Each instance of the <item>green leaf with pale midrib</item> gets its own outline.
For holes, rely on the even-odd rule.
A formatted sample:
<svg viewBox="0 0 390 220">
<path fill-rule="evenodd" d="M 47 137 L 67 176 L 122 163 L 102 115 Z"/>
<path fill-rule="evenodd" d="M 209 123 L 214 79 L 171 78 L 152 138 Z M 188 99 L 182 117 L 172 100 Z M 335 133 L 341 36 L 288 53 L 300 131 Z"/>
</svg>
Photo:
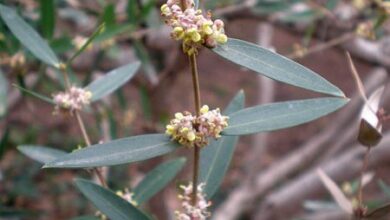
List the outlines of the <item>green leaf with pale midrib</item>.
<svg viewBox="0 0 390 220">
<path fill-rule="evenodd" d="M 78 150 L 57 159 L 45 165 L 44 168 L 82 168 L 117 165 L 129 163 L 148 159 L 168 153 L 178 148 L 177 144 L 170 140 L 169 136 L 162 134 L 150 134 L 144 135 L 136 136 L 114 140 L 103 144 L 98 144 Z"/>
<path fill-rule="evenodd" d="M 99 78 L 88 85 L 84 89 L 91 91 L 92 95 L 91 101 L 93 102 L 98 100 L 108 95 L 117 89 L 124 84 L 134 76 L 140 66 L 140 62 L 136 62 L 134 63 L 128 64 L 120 67 L 111 71 L 104 76 Z"/>
<path fill-rule="evenodd" d="M 60 63 L 57 57 L 50 47 L 48 46 L 47 42 L 43 40 L 39 34 L 19 16 L 17 14 L 12 8 L 0 4 L 0 15 L 8 27 L 18 40 L 33 54 L 39 59 L 47 64 L 52 66 L 58 68 Z"/>
<path fill-rule="evenodd" d="M 59 157 L 66 155 L 67 153 L 64 151 L 52 148 L 50 148 L 42 146 L 32 145 L 22 145 L 17 147 L 18 150 L 28 157 L 36 161 L 40 162 L 44 164 L 52 161 Z"/>
<path fill-rule="evenodd" d="M 302 124 L 311 121 L 335 111 L 345 105 L 350 100 L 345 98 L 338 98 L 333 97 L 329 98 L 322 98 L 291 101 L 282 102 L 256 106 L 244 109 L 229 115 L 228 127 L 223 132 L 224 135 L 242 135 L 255 133 L 259 132 L 270 131 L 286 128 Z"/>
<path fill-rule="evenodd" d="M 177 174 L 181 170 L 185 164 L 186 160 L 185 158 L 181 158 L 172 160 L 159 165 L 151 171 L 147 173 L 143 180 L 135 187 L 133 191 L 134 195 L 133 199 L 139 203 L 137 204 L 141 204 L 147 201 L 167 185 Z"/>
<path fill-rule="evenodd" d="M 214 140 L 204 149 L 202 149 L 200 159 L 200 182 L 206 183 L 204 190 L 206 197 L 210 199 L 215 193 L 218 189 L 224 177 L 229 165 L 234 152 L 235 146 L 238 141 L 238 136 L 222 136 L 219 140 Z M 240 90 L 230 103 L 226 109 L 223 114 L 230 114 L 235 112 L 243 108 L 244 104 L 245 96 L 242 90 Z"/>
<path fill-rule="evenodd" d="M 92 182 L 86 180 L 80 179 L 76 179 L 75 182 L 76 185 L 79 189 L 101 212 L 107 216 L 112 219 L 119 220 L 148 220 L 149 218 L 137 208 L 127 201 L 122 198 L 118 196 L 113 192 L 98 185 Z"/>
<path fill-rule="evenodd" d="M 270 78 L 285 83 L 317 92 L 336 96 L 345 97 L 345 96 L 341 90 L 311 70 L 285 57 L 254 44 L 240 40 L 230 38 L 227 43 L 216 47 L 213 51 L 232 62 L 247 68 Z"/>
</svg>

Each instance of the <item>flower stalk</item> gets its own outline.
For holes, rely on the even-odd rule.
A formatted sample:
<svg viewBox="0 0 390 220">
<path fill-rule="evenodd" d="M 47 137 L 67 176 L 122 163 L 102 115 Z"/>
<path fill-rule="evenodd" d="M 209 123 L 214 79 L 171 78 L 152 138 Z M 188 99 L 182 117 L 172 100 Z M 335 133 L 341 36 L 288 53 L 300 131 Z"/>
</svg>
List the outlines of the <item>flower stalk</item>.
<svg viewBox="0 0 390 220">
<path fill-rule="evenodd" d="M 189 55 L 189 61 L 191 68 L 192 80 L 193 84 L 194 96 L 194 101 L 196 112 L 197 117 L 201 116 L 200 115 L 200 108 L 201 102 L 200 98 L 199 79 L 197 67 L 196 56 L 195 54 L 191 54 L 193 55 Z M 198 182 L 199 165 L 200 157 L 200 146 L 195 145 L 194 148 L 194 152 L 193 173 L 193 178 L 192 182 L 194 186 L 197 186 Z M 193 187 L 192 196 L 192 205 L 196 204 L 197 200 L 197 187 Z"/>
</svg>

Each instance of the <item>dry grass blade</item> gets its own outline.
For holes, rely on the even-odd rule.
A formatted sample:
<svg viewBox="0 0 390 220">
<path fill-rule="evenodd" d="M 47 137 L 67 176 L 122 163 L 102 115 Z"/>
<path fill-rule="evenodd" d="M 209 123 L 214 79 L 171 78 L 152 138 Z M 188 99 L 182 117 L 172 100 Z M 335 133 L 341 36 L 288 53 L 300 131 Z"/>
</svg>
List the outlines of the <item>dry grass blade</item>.
<svg viewBox="0 0 390 220">
<path fill-rule="evenodd" d="M 346 54 L 348 61 L 351 72 L 354 79 L 358 88 L 359 92 L 360 93 L 362 97 L 365 101 L 367 103 L 368 101 L 363 84 L 356 69 L 356 68 L 350 55 L 349 52 L 346 52 Z"/>
<path fill-rule="evenodd" d="M 343 211 L 344 211 L 349 214 L 353 214 L 353 207 L 351 203 L 346 197 L 339 187 L 337 185 L 322 169 L 318 169 L 317 172 L 317 173 L 325 187 L 326 187 L 331 194 L 334 199 Z"/>
</svg>

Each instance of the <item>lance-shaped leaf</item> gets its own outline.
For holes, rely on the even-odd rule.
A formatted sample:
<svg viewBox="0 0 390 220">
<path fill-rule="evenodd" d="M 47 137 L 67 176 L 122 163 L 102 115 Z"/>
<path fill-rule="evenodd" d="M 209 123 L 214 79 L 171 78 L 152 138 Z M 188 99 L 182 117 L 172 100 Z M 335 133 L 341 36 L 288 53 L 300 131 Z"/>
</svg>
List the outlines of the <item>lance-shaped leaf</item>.
<svg viewBox="0 0 390 220">
<path fill-rule="evenodd" d="M 11 31 L 20 42 L 22 44 L 34 55 L 43 62 L 54 67 L 58 68 L 60 63 L 57 57 L 50 47 L 48 46 L 47 42 L 43 40 L 39 34 L 28 24 L 11 8 L 0 4 L 0 15 L 5 23 Z"/>
<path fill-rule="evenodd" d="M 41 29 L 43 33 L 46 38 L 50 39 L 53 37 L 55 26 L 56 17 L 55 14 L 55 4 L 54 0 L 40 0 L 40 23 Z"/>
<path fill-rule="evenodd" d="M 18 150 L 28 157 L 36 161 L 40 162 L 44 164 L 52 161 L 58 158 L 67 154 L 65 151 L 59 150 L 57 149 L 34 145 L 20 145 L 22 146 L 18 146 Z"/>
<path fill-rule="evenodd" d="M 144 135 L 136 136 L 114 140 L 103 144 L 98 144 L 78 150 L 66 155 L 46 164 L 45 168 L 82 168 L 117 165 L 129 163 L 144 160 L 165 154 L 177 149 L 179 145 L 172 141 L 171 141 L 169 137 L 163 134 L 150 134 Z"/>
<path fill-rule="evenodd" d="M 186 161 L 186 158 L 181 158 L 173 160 L 164 163 L 158 166 L 148 173 L 140 183 L 135 187 L 133 191 L 134 195 L 133 199 L 139 204 L 141 204 L 147 201 L 167 185 L 178 173 L 183 167 Z"/>
<path fill-rule="evenodd" d="M 113 192 L 98 185 L 92 182 L 86 180 L 80 179 L 76 179 L 75 182 L 76 185 L 79 189 L 100 211 L 111 219 L 120 220 L 149 220 L 149 217 L 145 215 L 145 214 L 135 207 L 130 203 L 122 198 L 118 196 Z"/>
<path fill-rule="evenodd" d="M 267 131 L 271 131 L 298 125 L 311 121 L 335 111 L 345 105 L 349 100 L 345 98 L 337 98 L 332 97 L 328 98 L 321 98 L 291 101 L 282 102 L 256 106 L 244 109 L 229 115 L 228 127 L 223 132 L 224 135 L 244 135 Z"/>
<path fill-rule="evenodd" d="M 234 39 L 229 39 L 227 43 L 216 47 L 213 51 L 232 62 L 247 68 L 275 80 L 299 87 L 314 91 L 321 93 L 344 97 L 343 92 L 338 88 L 314 72 L 307 68 L 285 57 L 254 44 L 240 40 Z"/>
<path fill-rule="evenodd" d="M 211 198 L 219 187 L 224 177 L 230 163 L 236 145 L 238 140 L 238 136 L 222 136 L 220 139 L 212 141 L 209 146 L 204 149 L 202 149 L 200 159 L 200 182 L 206 183 L 204 191 L 207 198 Z M 237 111 L 243 108 L 244 104 L 245 96 L 243 91 L 241 89 L 233 99 L 225 110 L 223 114 L 229 114 Z"/>
<path fill-rule="evenodd" d="M 1 70 L 0 71 L 0 119 L 6 113 L 7 109 L 7 100 L 8 82 L 4 75 L 3 74 Z"/>
<path fill-rule="evenodd" d="M 98 100 L 108 95 L 120 87 L 133 77 L 137 71 L 140 65 L 139 61 L 134 63 L 125 65 L 116 69 L 111 71 L 104 76 L 94 81 L 88 85 L 85 89 L 91 91 L 92 95 L 91 101 L 93 102 Z"/>
</svg>

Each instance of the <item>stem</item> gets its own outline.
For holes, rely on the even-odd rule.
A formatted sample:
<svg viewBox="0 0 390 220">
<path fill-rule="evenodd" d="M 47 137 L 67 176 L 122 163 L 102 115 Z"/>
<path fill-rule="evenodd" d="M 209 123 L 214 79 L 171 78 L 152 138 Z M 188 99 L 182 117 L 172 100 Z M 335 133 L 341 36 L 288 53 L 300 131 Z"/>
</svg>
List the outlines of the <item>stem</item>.
<svg viewBox="0 0 390 220">
<path fill-rule="evenodd" d="M 68 68 L 66 64 L 60 64 L 60 68 L 64 78 L 64 81 L 66 89 L 69 90 L 71 86 L 67 71 L 67 67 Z"/>
<path fill-rule="evenodd" d="M 75 114 L 81 131 L 85 141 L 88 147 L 89 146 L 91 145 L 91 142 L 89 136 L 86 131 L 84 123 L 82 119 L 78 110 L 76 110 Z"/>
<path fill-rule="evenodd" d="M 362 208 L 363 206 L 363 180 L 364 172 L 366 171 L 368 164 L 368 160 L 371 148 L 372 147 L 368 147 L 366 153 L 365 153 L 362 167 L 360 175 L 360 178 L 358 188 L 358 200 L 359 208 Z"/>
<path fill-rule="evenodd" d="M 75 113 L 77 121 L 83 136 L 85 143 L 86 141 L 87 146 L 91 146 L 91 142 L 88 134 L 86 130 L 85 125 L 78 110 L 76 110 Z M 107 188 L 108 186 L 104 177 L 98 168 L 92 168 L 93 171 L 98 178 L 102 186 L 106 187 Z M 69 78 L 67 72 L 67 67 L 66 65 L 62 67 L 61 68 L 64 78 L 66 89 L 69 90 L 71 85 L 70 84 Z"/>
<path fill-rule="evenodd" d="M 192 77 L 194 93 L 194 100 L 197 118 L 198 117 L 200 116 L 200 102 L 201 104 L 200 97 L 199 80 L 197 67 L 196 56 L 195 54 L 189 56 L 189 60 L 191 68 Z M 193 173 L 193 179 L 192 183 L 193 185 L 192 200 L 192 204 L 195 205 L 197 201 L 197 187 L 198 179 L 199 167 L 200 151 L 200 147 L 196 145 L 194 147 L 194 152 Z"/>
</svg>

